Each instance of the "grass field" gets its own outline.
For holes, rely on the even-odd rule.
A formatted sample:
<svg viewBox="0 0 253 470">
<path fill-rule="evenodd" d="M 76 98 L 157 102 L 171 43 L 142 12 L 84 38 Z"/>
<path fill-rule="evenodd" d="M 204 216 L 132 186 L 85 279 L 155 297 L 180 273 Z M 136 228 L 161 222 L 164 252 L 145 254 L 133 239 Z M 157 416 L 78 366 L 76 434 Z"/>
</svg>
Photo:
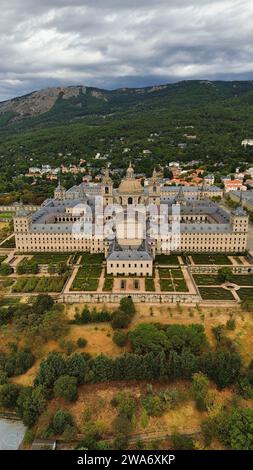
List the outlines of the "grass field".
<svg viewBox="0 0 253 470">
<path fill-rule="evenodd" d="M 233 295 L 231 291 L 223 289 L 224 288 L 218 287 L 200 287 L 199 290 L 201 296 L 203 300 L 225 300 L 223 301 L 230 300 L 235 300 Z"/>
<path fill-rule="evenodd" d="M 199 265 L 203 264 L 210 265 L 230 265 L 232 264 L 230 260 L 226 254 L 222 253 L 215 253 L 211 254 L 203 253 L 199 253 L 195 254 L 190 254 L 195 264 Z"/>
<path fill-rule="evenodd" d="M 12 289 L 12 292 L 17 293 L 33 293 L 31 292 L 39 293 L 46 292 L 44 293 L 51 292 L 60 292 L 63 288 L 67 278 L 66 274 L 65 276 L 43 277 L 23 277 L 18 279 Z"/>
</svg>

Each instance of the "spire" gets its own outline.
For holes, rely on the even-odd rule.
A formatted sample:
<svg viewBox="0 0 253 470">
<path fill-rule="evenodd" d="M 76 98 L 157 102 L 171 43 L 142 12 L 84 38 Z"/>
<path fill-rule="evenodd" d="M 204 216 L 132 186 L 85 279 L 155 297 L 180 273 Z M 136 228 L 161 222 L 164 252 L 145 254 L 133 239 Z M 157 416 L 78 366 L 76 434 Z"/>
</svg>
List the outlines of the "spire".
<svg viewBox="0 0 253 470">
<path fill-rule="evenodd" d="M 179 191 L 174 200 L 177 203 L 185 203 L 186 200 L 185 197 L 183 190 L 183 186 L 180 186 Z"/>
<path fill-rule="evenodd" d="M 134 169 L 133 169 L 131 161 L 130 160 L 129 166 L 126 173 L 127 178 L 130 179 L 131 177 L 131 180 L 134 176 Z"/>
<path fill-rule="evenodd" d="M 199 198 L 200 200 L 204 199 L 204 194 L 205 184 L 205 180 L 203 179 L 200 190 L 199 194 Z"/>
<path fill-rule="evenodd" d="M 157 178 L 157 173 L 155 168 L 154 166 L 152 177 L 152 178 L 154 182 Z"/>
</svg>

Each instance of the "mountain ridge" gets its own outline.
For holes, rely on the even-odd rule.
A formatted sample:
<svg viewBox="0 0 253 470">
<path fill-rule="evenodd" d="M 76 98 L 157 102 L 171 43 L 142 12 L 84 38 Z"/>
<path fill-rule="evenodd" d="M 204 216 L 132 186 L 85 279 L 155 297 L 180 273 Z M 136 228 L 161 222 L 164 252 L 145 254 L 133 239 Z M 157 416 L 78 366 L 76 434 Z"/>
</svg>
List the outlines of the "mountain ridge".
<svg viewBox="0 0 253 470">
<path fill-rule="evenodd" d="M 112 113 L 123 112 L 130 108 L 143 109 L 159 108 L 165 106 L 174 106 L 178 107 L 187 106 L 197 107 L 196 106 L 240 97 L 253 91 L 253 81 L 232 81 L 184 80 L 184 81 L 159 85 L 134 88 L 118 88 L 114 90 L 110 90 L 82 85 L 70 85 L 66 87 L 50 87 L 32 92 L 0 103 L 0 127 L 5 128 L 21 123 L 37 120 L 39 125 L 41 118 L 44 125 L 51 122 L 60 123 L 69 121 L 89 115 L 108 115 Z"/>
</svg>

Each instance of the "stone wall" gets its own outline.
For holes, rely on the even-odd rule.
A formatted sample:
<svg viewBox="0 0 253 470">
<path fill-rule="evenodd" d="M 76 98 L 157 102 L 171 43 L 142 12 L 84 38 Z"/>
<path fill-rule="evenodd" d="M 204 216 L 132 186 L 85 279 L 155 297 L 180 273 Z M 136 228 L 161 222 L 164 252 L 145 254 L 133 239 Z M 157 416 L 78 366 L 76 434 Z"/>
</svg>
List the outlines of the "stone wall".
<svg viewBox="0 0 253 470">
<path fill-rule="evenodd" d="M 162 293 L 163 294 L 155 293 L 133 293 L 129 295 L 135 303 L 146 303 L 150 304 L 165 303 L 178 303 L 195 304 L 202 300 L 201 299 L 198 294 L 178 293 L 168 293 L 170 294 Z M 62 294 L 59 299 L 60 302 L 69 303 L 119 303 L 122 298 L 128 297 L 128 294 L 104 293 L 69 293 L 65 294 Z"/>
</svg>

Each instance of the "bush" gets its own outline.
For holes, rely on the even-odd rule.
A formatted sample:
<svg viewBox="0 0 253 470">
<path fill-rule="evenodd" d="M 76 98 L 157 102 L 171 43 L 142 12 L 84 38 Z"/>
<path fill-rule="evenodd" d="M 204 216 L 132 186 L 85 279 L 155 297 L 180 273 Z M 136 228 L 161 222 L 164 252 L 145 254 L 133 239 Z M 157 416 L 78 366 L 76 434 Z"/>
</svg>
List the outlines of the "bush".
<svg viewBox="0 0 253 470">
<path fill-rule="evenodd" d="M 145 398 L 144 398 L 142 402 L 144 407 L 146 411 L 149 416 L 154 416 L 158 417 L 162 416 L 166 409 L 166 406 L 162 399 L 157 395 L 149 395 Z"/>
<path fill-rule="evenodd" d="M 234 319 L 230 319 L 226 322 L 226 326 L 227 330 L 231 330 L 231 331 L 235 330 L 236 326 L 236 324 Z"/>
<path fill-rule="evenodd" d="M 62 398 L 68 401 L 75 401 L 77 397 L 77 379 L 68 375 L 63 375 L 56 380 L 54 386 L 54 396 Z"/>
<path fill-rule="evenodd" d="M 117 346 L 122 347 L 126 345 L 127 341 L 127 334 L 125 332 L 116 330 L 118 331 L 116 331 L 114 332 L 113 337 L 113 341 Z"/>
<path fill-rule="evenodd" d="M 52 425 L 55 434 L 62 435 L 68 426 L 72 426 L 73 424 L 73 420 L 71 414 L 63 410 L 58 410 L 55 414 L 53 418 Z"/>
<path fill-rule="evenodd" d="M 87 340 L 85 338 L 79 337 L 81 338 L 78 338 L 77 342 L 77 346 L 80 348 L 84 348 L 87 344 Z"/>
</svg>

